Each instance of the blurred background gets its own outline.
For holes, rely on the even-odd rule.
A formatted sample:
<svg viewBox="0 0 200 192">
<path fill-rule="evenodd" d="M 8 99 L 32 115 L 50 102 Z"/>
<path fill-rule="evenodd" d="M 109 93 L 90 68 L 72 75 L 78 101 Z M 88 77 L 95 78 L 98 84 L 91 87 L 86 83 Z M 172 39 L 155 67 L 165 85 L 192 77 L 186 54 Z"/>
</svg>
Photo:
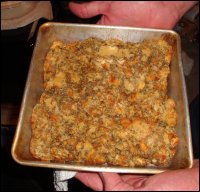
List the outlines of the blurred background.
<svg viewBox="0 0 200 192">
<path fill-rule="evenodd" d="M 17 123 L 23 94 L 32 54 L 39 26 L 47 21 L 62 22 L 66 23 L 95 24 L 101 16 L 99 16 L 89 19 L 81 19 L 72 14 L 68 8 L 68 1 L 1 1 L 1 43 L 2 47 L 1 52 L 2 57 L 1 62 L 1 190 L 4 191 L 39 191 L 54 190 L 53 181 L 53 169 L 25 167 L 14 162 L 11 156 L 11 147 Z M 199 93 L 199 7 L 196 6 L 182 18 L 174 29 L 180 34 L 182 40 L 183 60 L 185 78 L 187 87 L 188 99 L 190 104 Z M 84 191 L 90 191 L 88 188 L 75 179 L 70 179 L 68 186 L 70 191 L 75 191 L 79 190 Z"/>
</svg>

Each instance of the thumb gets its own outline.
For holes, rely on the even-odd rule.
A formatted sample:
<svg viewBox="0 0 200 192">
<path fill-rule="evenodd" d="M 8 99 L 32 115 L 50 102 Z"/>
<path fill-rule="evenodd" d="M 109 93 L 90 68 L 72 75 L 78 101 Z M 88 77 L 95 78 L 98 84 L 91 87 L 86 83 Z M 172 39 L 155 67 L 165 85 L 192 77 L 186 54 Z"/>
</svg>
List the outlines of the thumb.
<svg viewBox="0 0 200 192">
<path fill-rule="evenodd" d="M 128 184 L 123 181 L 119 174 L 115 173 L 99 173 L 100 176 L 103 182 L 104 187 L 104 191 L 132 191 L 133 189 L 133 187 Z"/>
<path fill-rule="evenodd" d="M 88 18 L 96 16 L 100 14 L 103 14 L 108 6 L 109 6 L 109 2 L 107 1 L 95 1 L 91 2 L 87 2 L 79 4 L 78 3 L 70 2 L 69 4 L 69 8 L 73 13 L 79 17 L 84 18 Z"/>
</svg>

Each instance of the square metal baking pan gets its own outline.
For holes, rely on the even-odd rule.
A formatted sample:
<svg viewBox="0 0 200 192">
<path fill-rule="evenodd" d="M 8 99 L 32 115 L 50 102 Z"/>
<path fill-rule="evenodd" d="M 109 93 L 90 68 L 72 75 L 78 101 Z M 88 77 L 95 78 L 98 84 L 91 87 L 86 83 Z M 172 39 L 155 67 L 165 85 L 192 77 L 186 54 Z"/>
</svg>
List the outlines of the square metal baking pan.
<svg viewBox="0 0 200 192">
<path fill-rule="evenodd" d="M 61 169 L 81 171 L 109 172 L 128 173 L 139 173 L 152 174 L 159 173 L 163 171 L 184 168 L 191 168 L 193 164 L 193 156 L 190 123 L 188 109 L 188 105 L 184 78 L 182 66 L 181 53 L 181 44 L 179 35 L 175 32 L 170 30 L 164 30 L 148 29 L 127 27 L 109 26 L 87 25 L 57 23 L 49 22 L 42 25 L 39 30 L 32 58 L 25 90 L 20 113 L 19 120 L 14 139 L 12 149 L 12 156 L 15 161 L 20 164 L 29 166 L 42 167 Z M 39 161 L 32 156 L 29 150 L 29 145 L 31 137 L 31 130 L 30 121 L 32 110 L 34 106 L 40 97 L 43 90 L 43 64 L 47 53 L 51 45 L 54 40 L 62 40 L 66 42 L 82 40 L 92 37 L 96 37 L 104 39 L 115 38 L 131 42 L 139 42 L 146 39 L 150 39 L 162 36 L 163 35 L 169 35 L 175 39 L 173 56 L 171 64 L 171 72 L 167 82 L 169 82 L 168 89 L 168 95 L 176 101 L 176 107 L 178 118 L 176 129 L 177 134 L 180 140 L 178 145 L 177 152 L 169 167 L 165 168 L 146 167 L 146 168 L 121 167 L 111 166 L 89 166 L 67 163 L 68 162 L 59 163 L 47 161 Z"/>
</svg>

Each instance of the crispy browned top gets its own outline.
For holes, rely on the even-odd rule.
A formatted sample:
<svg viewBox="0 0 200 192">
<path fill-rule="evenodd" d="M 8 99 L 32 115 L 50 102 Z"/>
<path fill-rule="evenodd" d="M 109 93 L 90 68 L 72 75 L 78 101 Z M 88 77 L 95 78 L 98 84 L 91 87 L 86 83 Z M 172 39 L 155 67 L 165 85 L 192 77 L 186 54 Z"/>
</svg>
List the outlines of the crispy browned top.
<svg viewBox="0 0 200 192">
<path fill-rule="evenodd" d="M 124 166 L 139 167 L 150 165 L 167 166 L 175 153 L 178 140 L 175 132 L 176 118 L 175 101 L 167 96 L 167 78 L 170 72 L 170 64 L 172 53 L 172 47 L 163 39 L 150 40 L 139 43 L 126 43 L 116 39 L 104 40 L 94 38 L 90 38 L 86 40 L 66 44 L 60 41 L 55 41 L 48 52 L 44 65 L 44 91 L 38 104 L 34 107 L 32 117 L 32 134 L 30 150 L 34 157 L 43 160 L 63 160 L 67 162 L 73 162 L 92 165 L 101 164 L 107 164 Z"/>
</svg>

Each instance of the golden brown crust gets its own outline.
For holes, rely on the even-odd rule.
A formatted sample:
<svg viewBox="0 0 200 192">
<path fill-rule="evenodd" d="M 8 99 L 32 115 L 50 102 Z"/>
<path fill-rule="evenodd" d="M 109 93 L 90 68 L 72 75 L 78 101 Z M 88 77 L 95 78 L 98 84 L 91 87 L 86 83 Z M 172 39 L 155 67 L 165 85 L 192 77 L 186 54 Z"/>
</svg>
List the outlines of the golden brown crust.
<svg viewBox="0 0 200 192">
<path fill-rule="evenodd" d="M 172 99 L 167 97 L 167 78 L 170 72 L 170 64 L 172 53 L 172 48 L 163 38 L 145 41 L 141 43 L 125 43 L 119 40 L 111 39 L 106 41 L 95 38 L 90 38 L 86 40 L 66 44 L 60 41 L 55 41 L 47 55 L 44 65 L 44 83 L 45 89 L 38 104 L 34 108 L 32 116 L 32 136 L 30 150 L 34 157 L 43 160 L 63 160 L 69 162 L 73 162 L 90 165 L 105 164 L 135 167 L 142 167 L 150 165 L 167 166 L 174 155 L 178 141 L 175 131 L 176 119 L 175 103 Z"/>
</svg>

